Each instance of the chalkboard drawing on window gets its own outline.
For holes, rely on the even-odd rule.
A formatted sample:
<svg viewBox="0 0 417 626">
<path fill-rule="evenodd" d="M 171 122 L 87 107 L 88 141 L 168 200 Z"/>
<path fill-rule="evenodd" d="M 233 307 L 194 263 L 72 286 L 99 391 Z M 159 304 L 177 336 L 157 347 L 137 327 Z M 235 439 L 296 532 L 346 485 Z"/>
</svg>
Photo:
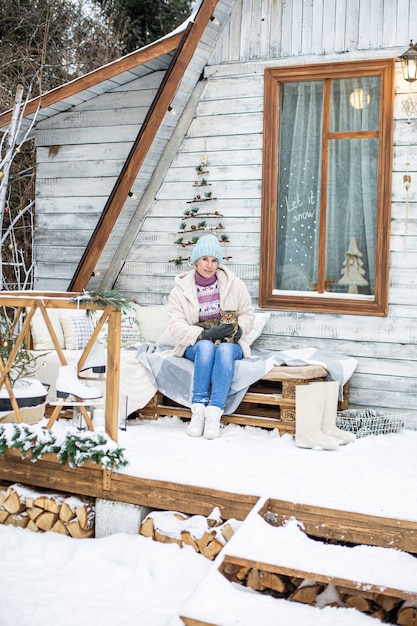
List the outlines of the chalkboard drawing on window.
<svg viewBox="0 0 417 626">
<path fill-rule="evenodd" d="M 345 254 L 345 260 L 341 271 L 342 275 L 338 282 L 341 285 L 348 285 L 347 293 L 358 293 L 358 286 L 366 286 L 370 283 L 365 278 L 365 273 L 364 264 L 361 258 L 363 256 L 358 247 L 357 242 L 355 237 L 352 237 L 349 247 Z"/>
</svg>

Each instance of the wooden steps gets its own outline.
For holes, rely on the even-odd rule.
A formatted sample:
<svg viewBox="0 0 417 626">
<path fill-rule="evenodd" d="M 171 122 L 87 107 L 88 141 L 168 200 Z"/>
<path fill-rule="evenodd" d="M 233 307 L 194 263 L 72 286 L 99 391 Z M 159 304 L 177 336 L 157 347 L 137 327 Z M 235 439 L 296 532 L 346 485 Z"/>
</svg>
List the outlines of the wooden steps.
<svg viewBox="0 0 417 626">
<path fill-rule="evenodd" d="M 314 611 L 325 607 L 352 608 L 384 622 L 413 626 L 417 625 L 417 582 L 415 576 L 415 557 L 395 549 L 372 547 L 343 542 L 331 544 L 306 537 L 302 526 L 294 517 L 287 525 L 281 526 L 286 520 L 279 513 L 280 521 L 275 518 L 279 502 L 267 499 L 263 504 L 255 507 L 220 554 L 216 562 L 217 571 L 211 570 L 182 609 L 181 618 L 186 626 L 217 624 L 216 618 L 226 602 L 225 596 L 213 597 L 212 602 L 207 604 L 207 594 L 210 588 L 222 588 L 214 581 L 218 572 L 234 585 L 234 594 L 237 586 L 247 587 L 259 593 L 259 611 L 265 611 L 265 596 L 309 605 Z M 227 613 L 222 621 L 222 626 L 228 626 L 236 623 L 255 624 L 254 617 L 256 611 L 253 603 L 246 606 L 247 594 L 243 593 L 242 606 L 234 599 L 233 605 L 237 613 L 234 620 Z M 276 603 L 274 610 L 278 615 L 280 605 Z M 326 509 L 321 509 L 316 514 L 326 514 Z"/>
<path fill-rule="evenodd" d="M 413 626 L 415 622 L 403 621 L 408 612 L 408 601 L 417 602 L 417 591 L 411 592 L 393 587 L 384 587 L 364 581 L 359 581 L 320 573 L 320 566 L 318 562 L 316 570 L 310 571 L 294 568 L 290 568 L 268 562 L 264 562 L 226 554 L 219 570 L 230 582 L 236 583 L 260 592 L 264 594 L 269 593 L 274 597 L 310 605 L 319 608 L 315 603 L 320 603 L 320 595 L 326 592 L 327 587 L 331 585 L 333 598 L 339 598 L 337 605 L 341 608 L 352 608 L 376 618 L 384 622 L 388 621 L 393 624 L 409 624 Z"/>
<path fill-rule="evenodd" d="M 294 518 L 298 519 L 302 523 L 307 535 L 326 540 L 343 541 L 347 543 L 369 545 L 394 548 L 412 553 L 417 554 L 417 522 L 358 513 L 353 511 L 343 511 L 268 498 L 259 512 L 271 525 L 280 526 L 285 522 Z"/>
</svg>

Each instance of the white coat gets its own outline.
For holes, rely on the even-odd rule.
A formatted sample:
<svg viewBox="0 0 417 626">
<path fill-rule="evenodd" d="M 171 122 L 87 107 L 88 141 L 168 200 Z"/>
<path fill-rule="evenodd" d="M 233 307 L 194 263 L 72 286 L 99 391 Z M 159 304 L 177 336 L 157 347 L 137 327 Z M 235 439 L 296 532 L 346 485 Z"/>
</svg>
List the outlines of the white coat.
<svg viewBox="0 0 417 626">
<path fill-rule="evenodd" d="M 195 269 L 179 275 L 175 277 L 175 285 L 170 295 L 169 304 L 169 316 L 168 329 L 174 345 L 174 355 L 182 356 L 188 346 L 194 345 L 202 331 L 201 327 L 195 325 L 199 322 L 199 305 L 195 280 Z M 218 266 L 216 273 L 220 296 L 220 308 L 224 310 L 232 310 L 238 312 L 238 323 L 242 330 L 242 335 L 239 341 L 244 357 L 250 357 L 251 353 L 249 345 L 245 341 L 245 337 L 252 329 L 255 318 L 250 295 L 244 282 L 225 266 Z"/>
</svg>

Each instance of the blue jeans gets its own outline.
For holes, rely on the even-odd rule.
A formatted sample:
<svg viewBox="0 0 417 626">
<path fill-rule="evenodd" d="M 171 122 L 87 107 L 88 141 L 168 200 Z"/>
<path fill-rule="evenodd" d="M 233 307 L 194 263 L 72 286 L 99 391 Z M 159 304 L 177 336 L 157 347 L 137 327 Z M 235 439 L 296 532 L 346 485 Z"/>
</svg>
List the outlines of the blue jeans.
<svg viewBox="0 0 417 626">
<path fill-rule="evenodd" d="M 216 406 L 223 410 L 224 408 L 234 372 L 234 361 L 242 359 L 243 355 L 241 347 L 237 344 L 233 343 L 223 342 L 217 347 L 209 340 L 199 340 L 193 346 L 189 346 L 184 353 L 184 357 L 194 362 L 194 377 L 192 397 L 192 403 L 203 403 L 201 404 Z"/>
</svg>

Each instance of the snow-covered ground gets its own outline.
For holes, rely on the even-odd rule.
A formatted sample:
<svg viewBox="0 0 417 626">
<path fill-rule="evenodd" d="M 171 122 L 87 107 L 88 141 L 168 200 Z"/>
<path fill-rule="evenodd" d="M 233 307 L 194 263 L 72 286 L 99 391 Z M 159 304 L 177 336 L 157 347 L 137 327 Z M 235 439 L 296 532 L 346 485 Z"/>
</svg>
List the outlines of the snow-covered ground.
<svg viewBox="0 0 417 626">
<path fill-rule="evenodd" d="M 374 619 L 351 609 L 327 607 L 321 609 L 257 594 L 228 582 L 218 571 L 222 552 L 213 563 L 189 547 L 180 548 L 173 544 L 160 544 L 138 535 L 118 534 L 98 539 L 77 540 L 52 533 L 37 534 L 24 530 L 0 525 L 0 626 L 89 625 L 95 622 L 101 625 L 177 626 L 183 623 L 179 616 L 187 615 L 221 626 L 241 625 L 302 626 L 329 625 L 358 626 L 375 623 Z M 382 516 L 417 520 L 417 500 L 412 497 L 417 481 L 417 431 L 404 430 L 400 433 L 365 437 L 332 452 L 297 449 L 291 436 L 249 427 L 227 426 L 218 440 L 193 439 L 186 435 L 187 424 L 176 418 L 164 418 L 156 421 L 131 422 L 125 431 L 119 431 L 119 442 L 125 449 L 130 464 L 120 471 L 141 477 L 209 487 L 226 491 L 269 497 Z M 309 540 L 293 521 L 283 528 L 257 532 L 257 554 L 280 554 L 286 564 L 297 565 L 297 555 L 302 555 L 304 565 L 319 561 L 321 570 L 371 583 L 417 592 L 417 558 L 397 550 L 372 547 L 348 549 L 329 545 L 319 558 L 314 552 L 318 544 Z M 246 540 L 263 521 L 254 511 L 222 551 L 252 558 L 255 544 Z M 352 550 L 362 550 L 356 559 Z"/>
<path fill-rule="evenodd" d="M 264 496 L 285 500 L 381 516 L 417 520 L 417 499 L 406 497 L 408 485 L 417 485 L 417 431 L 404 430 L 400 433 L 359 438 L 352 444 L 340 447 L 335 451 L 319 451 L 297 448 L 291 435 L 280 436 L 277 430 L 268 431 L 260 428 L 228 425 L 218 440 L 208 441 L 203 438 L 191 438 L 186 435 L 187 424 L 176 418 L 161 418 L 154 421 L 139 421 L 119 433 L 119 444 L 128 450 L 129 465 L 119 471 L 128 474 L 147 478 L 188 484 L 244 494 Z"/>
</svg>

